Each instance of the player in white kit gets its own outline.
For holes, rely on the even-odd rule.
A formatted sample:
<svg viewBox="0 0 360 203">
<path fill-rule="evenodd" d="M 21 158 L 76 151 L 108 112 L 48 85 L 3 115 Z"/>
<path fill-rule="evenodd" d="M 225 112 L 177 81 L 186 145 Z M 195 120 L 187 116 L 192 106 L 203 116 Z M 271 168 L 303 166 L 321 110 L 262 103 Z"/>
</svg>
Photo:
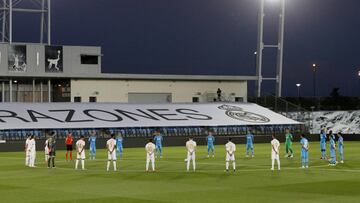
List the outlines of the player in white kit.
<svg viewBox="0 0 360 203">
<path fill-rule="evenodd" d="M 35 167 L 36 151 L 36 144 L 34 135 L 31 135 L 30 137 L 30 141 L 28 142 L 28 146 L 29 162 L 29 167 Z"/>
<path fill-rule="evenodd" d="M 83 135 L 82 135 L 78 141 L 76 143 L 76 148 L 77 156 L 75 166 L 76 171 L 78 168 L 79 161 L 81 161 L 82 169 L 83 171 L 85 168 L 85 143 L 84 139 L 85 139 Z"/>
<path fill-rule="evenodd" d="M 196 169 L 196 163 L 195 159 L 196 145 L 197 147 L 195 140 L 194 142 L 192 138 L 188 138 L 190 139 L 186 142 L 187 154 L 187 160 L 186 158 L 187 164 L 187 171 L 189 171 L 190 163 L 191 159 L 192 161 L 193 167 L 193 171 L 197 170 Z"/>
<path fill-rule="evenodd" d="M 46 165 L 49 158 L 49 153 L 48 142 L 48 138 L 45 142 L 44 146 L 45 158 L 45 163 Z"/>
<path fill-rule="evenodd" d="M 275 135 L 272 135 L 271 148 L 271 155 L 272 165 L 271 170 L 274 170 L 275 159 L 277 161 L 278 169 L 279 170 L 280 170 L 280 166 L 279 153 L 280 143 L 275 137 Z"/>
<path fill-rule="evenodd" d="M 28 145 L 30 141 L 31 137 L 29 133 L 27 136 L 27 137 L 24 148 L 25 154 L 26 155 L 25 160 L 25 166 L 29 166 L 30 156 L 28 153 Z"/>
<path fill-rule="evenodd" d="M 109 168 L 112 160 L 113 163 L 113 167 L 115 172 L 117 170 L 116 163 L 117 158 L 116 155 L 116 144 L 115 135 L 113 134 L 111 134 L 111 138 L 108 140 L 106 144 L 108 153 L 107 172 L 108 170 L 109 172 Z"/>
<path fill-rule="evenodd" d="M 146 170 L 148 173 L 149 163 L 150 161 L 152 164 L 152 171 L 155 171 L 155 151 L 156 147 L 155 145 L 152 141 L 152 139 L 149 139 L 149 141 L 146 145 L 145 147 L 146 153 Z"/>
<path fill-rule="evenodd" d="M 230 171 L 229 170 L 229 162 L 232 161 L 233 169 L 234 173 L 236 169 L 235 157 L 236 145 L 233 143 L 231 137 L 230 139 L 229 137 L 228 142 L 225 146 L 226 150 L 226 172 Z"/>
</svg>

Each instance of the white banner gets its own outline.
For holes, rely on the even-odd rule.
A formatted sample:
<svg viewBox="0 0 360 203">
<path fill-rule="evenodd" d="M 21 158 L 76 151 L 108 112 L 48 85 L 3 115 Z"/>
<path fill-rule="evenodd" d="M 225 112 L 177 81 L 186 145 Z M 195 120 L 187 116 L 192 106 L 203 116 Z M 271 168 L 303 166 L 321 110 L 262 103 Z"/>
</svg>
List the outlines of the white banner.
<svg viewBox="0 0 360 203">
<path fill-rule="evenodd" d="M 113 103 L 4 103 L 0 105 L 0 129 L 46 129 L 69 128 L 107 128 L 130 127 L 155 127 L 178 126 L 218 126 L 241 125 L 291 125 L 300 123 L 285 117 L 268 109 L 252 103 L 227 103 L 183 104 L 135 104 Z"/>
</svg>

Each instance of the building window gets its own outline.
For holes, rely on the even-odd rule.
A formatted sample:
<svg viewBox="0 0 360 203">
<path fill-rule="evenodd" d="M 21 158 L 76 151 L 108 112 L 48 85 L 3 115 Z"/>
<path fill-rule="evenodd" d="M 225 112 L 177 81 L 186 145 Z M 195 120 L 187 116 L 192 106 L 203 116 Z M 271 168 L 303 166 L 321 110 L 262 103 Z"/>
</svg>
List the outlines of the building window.
<svg viewBox="0 0 360 203">
<path fill-rule="evenodd" d="M 74 98 L 74 102 L 81 102 L 81 97 L 77 96 L 75 97 Z"/>
<path fill-rule="evenodd" d="M 96 102 L 97 98 L 92 96 L 90 97 L 89 98 L 89 102 Z"/>
<path fill-rule="evenodd" d="M 242 97 L 235 97 L 235 102 L 243 102 L 244 100 L 244 98 Z"/>
<path fill-rule="evenodd" d="M 198 103 L 199 101 L 199 97 L 192 97 L 192 102 L 194 103 Z"/>
<path fill-rule="evenodd" d="M 95 55 L 81 55 L 81 64 L 99 65 L 98 64 L 98 60 L 99 56 Z"/>
</svg>

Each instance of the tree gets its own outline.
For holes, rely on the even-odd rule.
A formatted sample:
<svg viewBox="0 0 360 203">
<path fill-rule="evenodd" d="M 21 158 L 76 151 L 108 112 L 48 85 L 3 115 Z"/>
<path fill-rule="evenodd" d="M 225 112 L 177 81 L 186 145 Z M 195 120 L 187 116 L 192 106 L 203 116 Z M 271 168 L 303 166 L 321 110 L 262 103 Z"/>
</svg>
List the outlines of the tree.
<svg viewBox="0 0 360 203">
<path fill-rule="evenodd" d="M 337 98 L 341 97 L 341 96 L 339 92 L 339 88 L 333 88 L 330 94 L 331 97 L 333 98 Z"/>
</svg>

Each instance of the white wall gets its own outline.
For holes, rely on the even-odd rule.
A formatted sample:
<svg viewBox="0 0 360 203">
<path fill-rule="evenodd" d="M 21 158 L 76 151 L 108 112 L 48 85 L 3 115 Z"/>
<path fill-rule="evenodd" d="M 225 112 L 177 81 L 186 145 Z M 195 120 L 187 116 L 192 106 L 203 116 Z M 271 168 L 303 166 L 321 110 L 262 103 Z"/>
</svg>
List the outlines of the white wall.
<svg viewBox="0 0 360 203">
<path fill-rule="evenodd" d="M 74 79 L 71 82 L 71 97 L 73 102 L 76 95 L 82 97 L 82 102 L 88 102 L 90 96 L 96 96 L 98 102 L 128 102 L 128 93 L 172 93 L 172 102 L 192 102 L 192 97 L 199 97 L 200 102 L 204 102 L 208 99 L 206 95 L 216 95 L 217 87 L 222 90 L 224 98 L 229 101 L 235 101 L 235 97 L 243 97 L 245 102 L 247 99 L 247 81 L 166 81 L 138 80 L 98 80 Z"/>
</svg>

